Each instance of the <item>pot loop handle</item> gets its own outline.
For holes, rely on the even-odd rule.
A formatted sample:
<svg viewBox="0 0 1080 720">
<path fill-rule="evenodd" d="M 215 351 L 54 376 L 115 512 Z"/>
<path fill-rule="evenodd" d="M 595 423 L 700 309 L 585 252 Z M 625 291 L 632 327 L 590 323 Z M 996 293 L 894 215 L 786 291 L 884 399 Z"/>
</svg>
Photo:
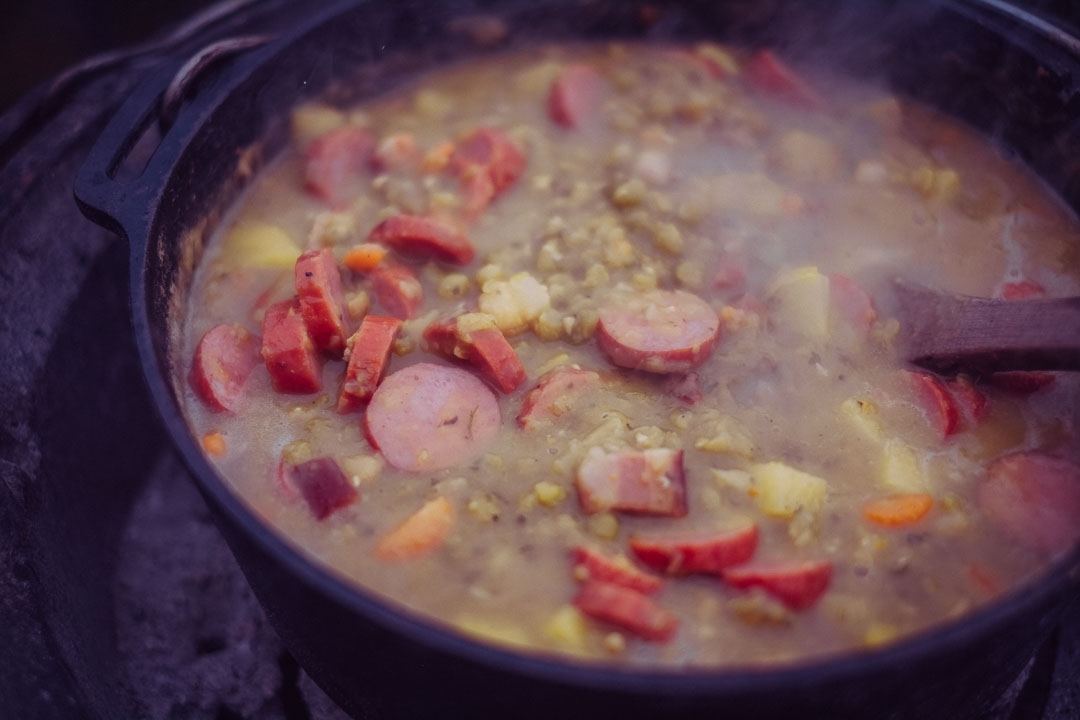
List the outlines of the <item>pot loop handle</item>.
<svg viewBox="0 0 1080 720">
<path fill-rule="evenodd" d="M 176 159 L 157 152 L 166 142 L 188 91 L 206 70 L 220 61 L 244 51 L 264 45 L 273 39 L 273 35 L 251 35 L 223 39 L 207 45 L 185 61 L 165 63 L 140 84 L 122 104 L 91 148 L 75 177 L 74 194 L 81 211 L 92 221 L 130 239 L 144 230 L 163 172 Z M 133 178 L 117 178 L 117 172 L 137 144 L 150 130 L 156 119 L 162 139 L 150 153 L 148 162 Z"/>
</svg>

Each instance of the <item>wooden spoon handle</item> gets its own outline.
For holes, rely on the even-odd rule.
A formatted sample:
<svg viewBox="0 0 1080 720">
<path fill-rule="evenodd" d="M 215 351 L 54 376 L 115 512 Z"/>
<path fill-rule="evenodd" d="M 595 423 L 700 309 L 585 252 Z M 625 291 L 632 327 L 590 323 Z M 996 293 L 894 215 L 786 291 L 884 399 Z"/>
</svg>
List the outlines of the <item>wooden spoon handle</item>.
<svg viewBox="0 0 1080 720">
<path fill-rule="evenodd" d="M 939 292 L 898 280 L 895 285 L 901 305 L 900 352 L 909 362 L 943 374 L 967 373 L 981 375 L 1001 371 L 1028 370 L 1080 370 L 1080 297 L 1051 299 L 1011 300 L 980 298 Z"/>
</svg>

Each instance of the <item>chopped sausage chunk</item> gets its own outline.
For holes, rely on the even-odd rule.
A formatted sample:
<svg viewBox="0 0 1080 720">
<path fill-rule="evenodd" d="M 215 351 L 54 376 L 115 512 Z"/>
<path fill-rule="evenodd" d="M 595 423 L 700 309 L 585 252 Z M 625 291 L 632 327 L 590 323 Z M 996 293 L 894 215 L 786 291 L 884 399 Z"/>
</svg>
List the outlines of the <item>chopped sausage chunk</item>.
<svg viewBox="0 0 1080 720">
<path fill-rule="evenodd" d="M 315 345 L 309 334 L 301 312 L 299 299 L 294 298 L 272 305 L 267 309 L 263 323 L 263 340 L 261 353 L 271 377 L 275 389 L 280 392 L 293 393 L 310 393 L 319 391 L 322 385 L 321 370 Z"/>
<path fill-rule="evenodd" d="M 637 514 L 679 517 L 687 514 L 687 505 L 682 451 L 659 448 L 637 451 L 606 452 L 599 448 L 592 448 L 578 470 L 576 480 L 580 503 L 584 511 L 591 514 L 608 510 L 615 510 Z"/>
<path fill-rule="evenodd" d="M 701 364 L 712 351 L 719 337 L 719 319 L 715 311 L 700 298 L 684 291 L 662 291 L 658 290 L 613 302 L 602 310 L 597 327 L 597 337 L 600 347 L 617 366 L 657 373 L 684 373 Z"/>
<path fill-rule="evenodd" d="M 242 404 L 245 384 L 251 372 L 259 362 L 258 345 L 259 341 L 239 325 L 218 325 L 207 332 L 200 341 L 196 349 L 191 374 L 192 387 L 202 400 L 213 410 L 237 412 Z"/>
</svg>

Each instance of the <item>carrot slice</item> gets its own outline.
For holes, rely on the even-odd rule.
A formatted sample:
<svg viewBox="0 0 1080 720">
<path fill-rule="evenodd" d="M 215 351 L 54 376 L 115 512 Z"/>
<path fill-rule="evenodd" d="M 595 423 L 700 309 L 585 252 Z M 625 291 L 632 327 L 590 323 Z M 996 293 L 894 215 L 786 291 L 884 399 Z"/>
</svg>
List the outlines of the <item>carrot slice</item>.
<svg viewBox="0 0 1080 720">
<path fill-rule="evenodd" d="M 354 272 L 364 273 L 372 270 L 380 263 L 387 253 L 386 247 L 372 243 L 363 243 L 353 246 L 344 256 L 344 265 Z"/>
<path fill-rule="evenodd" d="M 453 524 L 455 515 L 453 506 L 447 498 L 439 497 L 427 503 L 379 540 L 376 546 L 376 552 L 379 558 L 385 562 L 397 562 L 409 560 L 436 550 L 445 540 Z"/>
<path fill-rule="evenodd" d="M 862 513 L 866 520 L 883 526 L 896 527 L 911 525 L 923 518 L 930 510 L 933 504 L 933 498 L 927 493 L 912 493 L 894 495 L 870 501 L 863 506 Z"/>
<path fill-rule="evenodd" d="M 219 431 L 213 431 L 205 434 L 202 439 L 202 444 L 205 451 L 212 456 L 221 456 L 225 454 L 227 448 L 224 436 Z"/>
</svg>

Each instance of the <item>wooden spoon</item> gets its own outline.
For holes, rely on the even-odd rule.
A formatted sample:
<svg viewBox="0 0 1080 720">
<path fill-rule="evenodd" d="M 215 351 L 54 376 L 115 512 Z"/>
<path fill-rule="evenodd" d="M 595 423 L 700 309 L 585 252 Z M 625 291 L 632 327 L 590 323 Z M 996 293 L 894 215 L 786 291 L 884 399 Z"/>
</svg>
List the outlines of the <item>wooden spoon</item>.
<svg viewBox="0 0 1080 720">
<path fill-rule="evenodd" d="M 898 341 L 901 357 L 914 364 L 942 374 L 966 373 L 978 376 L 1000 371 L 1041 370 L 1080 370 L 1080 297 L 1045 299 L 1011 300 L 984 298 L 942 292 L 898 279 L 894 283 L 900 305 L 901 334 Z"/>
</svg>

